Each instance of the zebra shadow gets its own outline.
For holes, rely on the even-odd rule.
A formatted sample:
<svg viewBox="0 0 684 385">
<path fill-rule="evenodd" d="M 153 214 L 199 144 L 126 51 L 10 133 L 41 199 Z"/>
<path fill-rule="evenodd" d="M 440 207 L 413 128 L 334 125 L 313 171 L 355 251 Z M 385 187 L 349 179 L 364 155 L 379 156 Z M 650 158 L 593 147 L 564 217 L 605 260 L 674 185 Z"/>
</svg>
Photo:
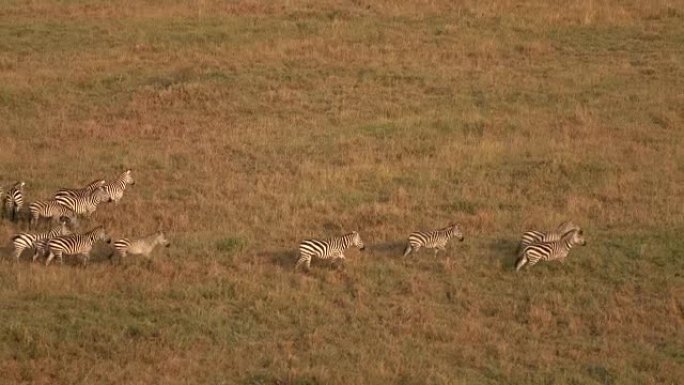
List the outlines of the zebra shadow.
<svg viewBox="0 0 684 385">
<path fill-rule="evenodd" d="M 274 265 L 279 266 L 285 269 L 292 269 L 295 267 L 297 256 L 297 251 L 292 249 L 280 249 L 276 250 L 269 250 L 258 253 L 258 257 L 269 262 Z"/>
<path fill-rule="evenodd" d="M 406 246 L 406 241 L 389 241 L 385 242 L 370 244 L 366 246 L 367 250 L 365 251 L 371 255 L 380 255 L 390 257 L 401 257 L 403 253 Z"/>
<path fill-rule="evenodd" d="M 519 243 L 519 241 L 505 238 L 499 238 L 492 241 L 488 246 L 488 247 L 495 259 L 498 259 L 500 263 L 503 267 L 512 267 L 517 259 L 517 255 Z"/>
</svg>

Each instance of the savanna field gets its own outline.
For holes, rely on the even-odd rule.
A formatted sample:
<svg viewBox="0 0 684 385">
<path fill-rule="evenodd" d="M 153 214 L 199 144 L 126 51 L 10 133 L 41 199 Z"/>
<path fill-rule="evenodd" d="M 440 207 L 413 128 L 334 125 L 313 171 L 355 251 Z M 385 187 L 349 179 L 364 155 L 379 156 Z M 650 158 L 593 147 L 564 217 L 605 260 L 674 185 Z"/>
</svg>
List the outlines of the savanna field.
<svg viewBox="0 0 684 385">
<path fill-rule="evenodd" d="M 156 249 L 150 260 L 130 256 L 124 265 L 110 264 L 103 245 L 85 270 L 68 258 L 63 266 L 30 263 L 28 253 L 17 263 L 10 256 L 10 235 L 27 228 L 2 219 L 0 232 L 0 384 L 236 384 L 241 385 L 406 384 L 681 384 L 684 378 L 684 9 L 683 1 L 364 1 L 96 1 L 0 0 L 0 185 L 24 179 L 26 200 L 45 199 L 62 187 L 74 187 L 133 168 L 134 181 L 119 204 L 103 204 L 81 230 L 103 224 L 113 239 L 165 230 L 172 247 Z M 565 264 L 548 262 L 517 273 L 513 269 L 517 244 L 524 230 L 553 228 L 568 219 L 583 228 L 588 245 L 574 248 Z M 367 250 L 349 249 L 344 269 L 314 261 L 310 273 L 292 273 L 301 239 L 338 236 L 355 230 L 361 234 Z M 443 227 L 453 221 L 461 225 L 466 237 L 436 258 L 426 249 L 404 259 L 402 254 L 409 232 Z"/>
</svg>

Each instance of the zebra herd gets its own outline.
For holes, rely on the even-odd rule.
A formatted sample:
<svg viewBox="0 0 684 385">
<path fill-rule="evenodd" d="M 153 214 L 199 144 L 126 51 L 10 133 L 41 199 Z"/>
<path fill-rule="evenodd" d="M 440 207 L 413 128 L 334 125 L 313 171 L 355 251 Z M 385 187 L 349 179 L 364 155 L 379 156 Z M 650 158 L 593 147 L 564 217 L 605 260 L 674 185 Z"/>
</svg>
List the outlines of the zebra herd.
<svg viewBox="0 0 684 385">
<path fill-rule="evenodd" d="M 87 232 L 75 233 L 71 229 L 78 227 L 79 218 L 90 217 L 101 203 L 108 202 L 118 203 L 122 198 L 127 186 L 135 184 L 130 168 L 108 183 L 102 179 L 95 180 L 82 188 L 60 189 L 49 199 L 35 201 L 29 204 L 26 214 L 28 218 L 28 231 L 17 233 L 11 237 L 13 250 L 12 255 L 17 261 L 25 250 L 33 250 L 32 262 L 41 257 L 46 258 L 46 267 L 55 257 L 63 264 L 63 255 L 78 255 L 84 267 L 90 258 L 94 244 L 100 240 L 111 244 L 111 239 L 107 234 L 103 226 L 97 226 Z M 121 263 L 128 253 L 148 256 L 156 245 L 170 246 L 163 232 L 157 232 L 150 236 L 132 240 L 124 238 L 114 242 L 114 251 L 110 256 L 110 260 L 116 253 Z M 22 214 L 25 200 L 24 195 L 25 181 L 15 183 L 5 194 L 0 186 L 0 201 L 3 213 L 13 222 L 17 222 Z M 53 224 L 60 222 L 46 231 L 36 231 L 42 222 L 47 221 Z"/>
<path fill-rule="evenodd" d="M 13 256 L 17 261 L 25 250 L 32 249 L 34 262 L 40 257 L 46 258 L 46 267 L 55 257 L 63 263 L 63 255 L 81 255 L 83 265 L 87 264 L 94 244 L 99 241 L 112 242 L 102 225 L 82 233 L 73 233 L 68 226 L 76 227 L 80 217 L 90 217 L 102 202 L 119 203 L 127 186 L 135 184 L 131 170 L 127 170 L 110 182 L 98 179 L 80 188 L 60 189 L 50 199 L 35 201 L 28 205 L 28 215 L 29 231 L 16 234 L 12 237 Z M 582 229 L 572 222 L 563 222 L 553 231 L 530 231 L 523 233 L 514 267 L 517 272 L 524 267 L 532 267 L 541 260 L 563 262 L 574 245 L 586 245 Z M 352 246 L 364 250 L 365 246 L 358 231 L 338 237 L 324 240 L 306 239 L 299 244 L 299 255 L 295 264 L 295 272 L 303 266 L 308 272 L 313 258 L 345 263 L 344 251 Z M 445 250 L 449 241 L 453 238 L 463 241 L 465 236 L 459 225 L 453 223 L 446 227 L 431 231 L 416 231 L 408 236 L 404 257 L 421 249 L 434 249 L 434 256 Z M 167 247 L 171 245 L 162 231 L 134 240 L 125 238 L 115 241 L 110 259 L 116 254 L 121 262 L 129 253 L 147 256 L 159 245 Z M 24 205 L 24 181 L 13 184 L 5 194 L 0 186 L 0 202 L 4 211 L 11 221 L 16 221 Z M 60 223 L 44 232 L 30 231 L 39 226 L 40 220 L 47 220 Z"/>
<path fill-rule="evenodd" d="M 517 272 L 526 265 L 531 267 L 541 260 L 548 261 L 558 260 L 563 262 L 573 246 L 586 244 L 582 229 L 571 222 L 562 222 L 556 230 L 544 232 L 540 231 L 528 231 L 523 234 L 519 247 L 516 261 L 514 267 Z M 345 259 L 344 251 L 351 246 L 364 250 L 365 246 L 358 232 L 354 232 L 339 237 L 325 240 L 308 239 L 299 244 L 299 255 L 295 267 L 295 272 L 302 266 L 309 270 L 312 257 L 344 263 Z M 431 231 L 419 231 L 411 233 L 408 237 L 407 245 L 402 256 L 406 257 L 413 252 L 417 252 L 421 248 L 434 249 L 434 258 L 441 251 L 445 251 L 447 244 L 452 237 L 464 242 L 464 235 L 459 225 L 451 224 L 446 227 Z"/>
</svg>

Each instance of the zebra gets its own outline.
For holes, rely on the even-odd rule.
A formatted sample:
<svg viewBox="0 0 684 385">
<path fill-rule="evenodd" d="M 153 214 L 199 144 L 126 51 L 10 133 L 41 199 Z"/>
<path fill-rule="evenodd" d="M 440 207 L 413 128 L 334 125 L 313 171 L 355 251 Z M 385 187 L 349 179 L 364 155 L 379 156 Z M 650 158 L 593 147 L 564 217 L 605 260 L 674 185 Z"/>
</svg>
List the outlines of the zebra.
<svg viewBox="0 0 684 385">
<path fill-rule="evenodd" d="M 354 231 L 343 236 L 324 240 L 319 240 L 311 239 L 302 241 L 299 246 L 299 257 L 295 266 L 295 272 L 303 263 L 309 272 L 312 258 L 339 260 L 345 262 L 344 250 L 352 246 L 357 247 L 362 251 L 366 248 L 358 232 Z"/>
<path fill-rule="evenodd" d="M 83 256 L 82 263 L 84 267 L 87 265 L 94 243 L 101 240 L 111 244 L 111 238 L 106 234 L 105 230 L 101 225 L 86 233 L 80 234 L 74 234 L 52 238 L 48 243 L 49 254 L 45 264 L 47 267 L 53 258 L 58 257 L 61 263 L 63 263 L 63 254 L 75 255 L 75 254 Z"/>
<path fill-rule="evenodd" d="M 102 179 L 97 179 L 88 184 L 82 188 L 71 188 L 73 189 L 64 188 L 59 190 L 54 194 L 54 198 L 58 199 L 65 196 L 74 197 L 86 197 L 93 193 L 98 187 L 102 187 L 106 182 Z"/>
<path fill-rule="evenodd" d="M 15 221 L 20 210 L 23 206 L 24 202 L 24 194 L 23 190 L 25 186 L 25 182 L 21 181 L 16 183 L 8 190 L 4 199 L 4 208 L 7 213 L 9 213 L 10 219 L 11 221 Z"/>
<path fill-rule="evenodd" d="M 60 225 L 53 227 L 48 232 L 37 233 L 25 232 L 14 235 L 11 239 L 14 247 L 13 255 L 17 261 L 25 249 L 37 248 L 36 243 L 43 240 L 47 240 L 59 236 L 67 235 L 71 233 L 67 225 L 69 223 L 67 218 L 60 218 Z M 34 261 L 36 257 L 34 253 Z"/>
<path fill-rule="evenodd" d="M 518 255 L 519 257 L 526 246 L 537 243 L 559 241 L 562 235 L 572 230 L 578 230 L 581 228 L 569 220 L 561 223 L 556 229 L 556 230 L 544 232 L 534 230 L 523 233 L 518 249 Z"/>
<path fill-rule="evenodd" d="M 135 182 L 131 174 L 133 170 L 128 169 L 117 177 L 114 181 L 107 183 L 103 185 L 104 190 L 106 191 L 111 201 L 115 202 L 116 205 L 118 202 L 123 196 L 124 191 L 129 184 L 134 186 Z"/>
<path fill-rule="evenodd" d="M 149 258 L 149 256 L 153 250 L 157 245 L 161 245 L 165 247 L 169 247 L 170 243 L 166 238 L 164 233 L 160 231 L 142 238 L 132 240 L 125 238 L 115 241 L 113 244 L 116 254 L 118 254 L 121 263 L 128 253 L 139 255 L 143 255 Z M 113 253 L 110 258 L 113 256 Z"/>
<path fill-rule="evenodd" d="M 571 248 L 577 245 L 586 245 L 582 229 L 572 229 L 563 234 L 559 240 L 548 242 L 544 242 L 536 243 L 526 246 L 515 263 L 515 270 L 519 271 L 523 266 L 528 265 L 528 269 L 541 260 L 549 261 L 558 260 L 563 261 L 567 256 Z"/>
<path fill-rule="evenodd" d="M 463 233 L 460 227 L 456 224 L 450 224 L 449 226 L 435 230 L 426 232 L 420 231 L 411 233 L 408 238 L 408 242 L 403 255 L 404 257 L 408 256 L 411 252 L 417 251 L 422 247 L 435 249 L 434 257 L 437 257 L 439 251 L 446 250 L 446 245 L 451 238 L 457 238 L 461 243 L 464 239 Z"/>
<path fill-rule="evenodd" d="M 60 196 L 55 199 L 59 204 L 71 210 L 77 215 L 81 215 L 90 216 L 101 202 L 109 201 L 109 194 L 105 191 L 104 187 L 98 187 L 93 190 L 93 192 L 88 195 L 80 197 L 70 196 L 64 195 Z"/>
<path fill-rule="evenodd" d="M 67 217 L 75 226 L 76 222 L 76 215 L 73 210 L 61 204 L 56 200 L 45 200 L 41 201 L 36 201 L 29 204 L 29 228 L 30 230 L 34 224 L 35 226 L 40 218 L 49 218 L 53 220 L 62 217 Z"/>
</svg>

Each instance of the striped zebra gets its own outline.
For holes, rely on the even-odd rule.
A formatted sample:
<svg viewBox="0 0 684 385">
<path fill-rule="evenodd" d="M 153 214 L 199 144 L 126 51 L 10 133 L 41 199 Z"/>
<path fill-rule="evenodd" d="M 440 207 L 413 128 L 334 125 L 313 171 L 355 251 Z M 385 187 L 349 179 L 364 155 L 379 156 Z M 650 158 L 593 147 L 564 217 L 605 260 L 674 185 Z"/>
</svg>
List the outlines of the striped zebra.
<svg viewBox="0 0 684 385">
<path fill-rule="evenodd" d="M 103 185 L 104 190 L 107 192 L 109 199 L 117 204 L 119 200 L 123 197 L 124 190 L 126 189 L 127 185 L 134 185 L 135 182 L 131 174 L 132 170 L 129 169 L 119 175 L 116 179 L 111 182 L 107 183 Z"/>
<path fill-rule="evenodd" d="M 570 221 L 562 222 L 555 230 L 545 232 L 539 231 L 534 231 L 534 230 L 523 233 L 518 249 L 518 257 L 520 255 L 526 246 L 537 243 L 558 241 L 563 235 L 572 230 L 578 230 L 581 228 Z"/>
<path fill-rule="evenodd" d="M 97 188 L 101 187 L 105 184 L 105 180 L 101 179 L 97 179 L 88 184 L 82 188 L 71 188 L 73 189 L 64 188 L 59 190 L 54 194 L 54 198 L 56 199 L 67 196 L 81 198 L 86 197 L 92 194 Z"/>
<path fill-rule="evenodd" d="M 403 257 L 408 256 L 411 252 L 418 251 L 421 247 L 426 248 L 435 248 L 434 257 L 437 257 L 438 252 L 446 249 L 446 245 L 451 238 L 457 238 L 461 243 L 464 239 L 464 236 L 460 227 L 456 224 L 452 224 L 444 228 L 426 232 L 420 231 L 411 233 L 408 238 L 408 243 L 404 251 Z"/>
<path fill-rule="evenodd" d="M 11 221 L 15 221 L 20 210 L 23 206 L 24 202 L 24 192 L 25 182 L 21 181 L 16 183 L 8 190 L 4 199 L 4 203 L 3 205 L 5 210 L 8 214 Z"/>
<path fill-rule="evenodd" d="M 111 238 L 106 234 L 105 230 L 101 225 L 86 233 L 80 234 L 74 234 L 52 238 L 48 243 L 49 254 L 45 264 L 47 267 L 53 258 L 58 257 L 61 263 L 63 263 L 63 254 L 72 255 L 78 255 L 82 256 L 82 265 L 86 266 L 90 256 L 94 243 L 98 241 L 104 241 L 111 244 Z"/>
<path fill-rule="evenodd" d="M 55 199 L 59 204 L 71 210 L 77 215 L 81 215 L 90 216 L 101 202 L 109 201 L 109 194 L 104 189 L 104 187 L 97 187 L 93 192 L 88 195 L 80 197 L 62 195 Z"/>
<path fill-rule="evenodd" d="M 353 232 L 342 236 L 325 240 L 317 240 L 311 239 L 302 241 L 299 246 L 299 258 L 295 266 L 295 272 L 303 263 L 307 271 L 310 270 L 310 264 L 313 257 L 321 259 L 327 259 L 345 261 L 344 250 L 352 246 L 357 247 L 362 251 L 366 248 L 358 232 L 353 230 Z"/>
<path fill-rule="evenodd" d="M 165 234 L 161 231 L 142 238 L 132 240 L 127 238 L 125 238 L 115 241 L 113 244 L 115 251 L 119 258 L 120 263 L 128 255 L 126 254 L 142 255 L 149 258 L 151 253 L 157 245 L 168 247 L 170 246 L 170 242 L 166 239 Z"/>
<path fill-rule="evenodd" d="M 14 235 L 11 239 L 14 247 L 13 255 L 17 261 L 18 260 L 23 251 L 27 249 L 37 249 L 37 242 L 50 239 L 56 237 L 70 234 L 71 232 L 67 226 L 68 222 L 67 218 L 60 218 L 60 225 L 53 227 L 48 232 L 37 233 L 25 232 Z M 36 257 L 34 253 L 34 261 Z"/>
<path fill-rule="evenodd" d="M 74 211 L 63 205 L 57 200 L 45 200 L 41 201 L 36 201 L 29 204 L 29 230 L 35 225 L 37 225 L 39 219 L 44 218 L 48 218 L 53 221 L 62 217 L 67 217 L 75 226 L 76 222 L 76 215 Z"/>
<path fill-rule="evenodd" d="M 525 247 L 518 258 L 515 263 L 515 270 L 518 271 L 527 264 L 528 268 L 533 266 L 541 260 L 549 261 L 558 260 L 562 262 L 567 256 L 571 248 L 577 245 L 587 245 L 581 229 L 573 229 L 563 234 L 559 240 L 548 242 L 535 243 Z"/>
</svg>

